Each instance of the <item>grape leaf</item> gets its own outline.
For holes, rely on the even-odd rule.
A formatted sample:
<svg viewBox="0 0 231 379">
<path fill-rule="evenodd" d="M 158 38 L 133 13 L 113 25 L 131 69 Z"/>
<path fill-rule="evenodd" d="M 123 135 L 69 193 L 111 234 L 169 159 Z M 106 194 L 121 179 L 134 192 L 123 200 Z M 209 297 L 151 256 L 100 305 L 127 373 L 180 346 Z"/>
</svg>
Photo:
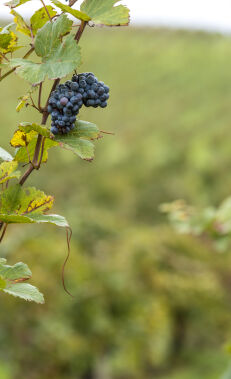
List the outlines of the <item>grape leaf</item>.
<svg viewBox="0 0 231 379">
<path fill-rule="evenodd" d="M 18 263 L 12 266 L 6 264 L 6 260 L 1 258 L 0 263 L 0 290 L 11 295 L 25 299 L 25 300 L 34 301 L 38 303 L 44 303 L 43 295 L 39 292 L 37 288 L 29 284 L 23 282 L 31 278 L 32 274 L 31 271 L 27 265 L 21 262 Z"/>
<path fill-rule="evenodd" d="M 0 26 L 0 52 L 2 52 L 4 54 L 11 52 L 12 52 L 16 49 L 17 39 L 17 35 L 8 29 L 13 25 L 11 23 L 4 28 L 1 28 Z"/>
<path fill-rule="evenodd" d="M 59 144 L 60 147 L 71 151 L 82 159 L 89 161 L 92 161 L 94 157 L 94 147 L 93 143 L 87 140 L 83 140 L 79 138 L 77 138 L 69 133 L 68 135 L 64 136 L 57 136 L 55 139 Z"/>
<path fill-rule="evenodd" d="M 45 9 L 42 7 L 34 13 L 30 20 L 30 24 L 32 29 L 33 35 L 36 35 L 37 31 L 43 27 L 49 19 L 49 18 Z M 50 17 L 54 17 L 57 13 L 52 6 L 48 5 L 46 7 L 50 15 Z"/>
<path fill-rule="evenodd" d="M 22 16 L 18 14 L 15 10 L 12 9 L 10 13 L 15 16 L 14 19 L 14 21 L 16 25 L 16 30 L 28 36 L 31 36 L 31 31 L 29 27 L 24 20 Z"/>
<path fill-rule="evenodd" d="M 5 3 L 4 5 L 9 6 L 11 8 L 15 8 L 31 0 L 12 0 L 10 1 Z"/>
<path fill-rule="evenodd" d="M 42 63 L 37 63 L 24 59 L 17 58 L 10 61 L 11 67 L 17 67 L 16 72 L 18 75 L 32 83 L 38 83 L 45 80 L 46 76 L 50 79 L 54 79 L 63 77 L 74 70 L 74 69 L 80 65 L 81 61 L 80 47 L 76 43 L 74 36 L 70 35 L 60 41 L 61 37 L 69 31 L 72 23 L 65 15 L 61 15 L 54 23 L 48 23 L 38 31 L 35 42 L 35 51 L 37 55 L 42 57 Z"/>
<path fill-rule="evenodd" d="M 95 24 L 100 24 L 112 26 L 129 25 L 129 9 L 123 5 L 113 6 L 119 1 L 117 0 L 84 0 L 80 7 L 81 11 L 87 14 Z"/>
<path fill-rule="evenodd" d="M 19 129 L 25 133 L 31 133 L 29 132 L 34 131 L 41 135 L 45 137 L 50 137 L 50 133 L 48 129 L 44 126 L 40 125 L 36 123 L 24 122 L 23 122 L 19 124 Z"/>
<path fill-rule="evenodd" d="M 32 139 L 38 134 L 33 130 L 28 133 L 25 132 L 21 130 L 17 130 L 14 134 L 10 142 L 11 146 L 16 147 L 18 147 L 27 146 Z"/>
<path fill-rule="evenodd" d="M 19 162 L 24 163 L 28 163 L 29 161 L 28 153 L 31 158 L 34 156 L 34 155 L 37 139 L 35 136 L 29 143 L 27 147 L 28 148 L 23 147 L 19 148 L 16 153 L 14 159 Z M 59 144 L 51 139 L 46 138 L 44 145 L 44 149 L 42 162 L 46 162 L 48 158 L 48 149 L 50 148 L 58 145 Z"/>
<path fill-rule="evenodd" d="M 52 207 L 54 199 L 52 196 L 48 196 L 43 192 L 32 187 L 27 188 L 23 188 L 18 184 L 15 185 L 10 187 L 0 194 L 0 200 L 1 204 L 0 213 L 0 220 L 5 223 L 48 223 L 53 224 L 57 226 L 64 227 L 69 227 L 68 223 L 65 218 L 59 215 L 51 214 L 43 214 Z"/>
<path fill-rule="evenodd" d="M 7 285 L 3 292 L 28 301 L 33 301 L 37 303 L 43 304 L 44 302 L 44 298 L 43 294 L 39 292 L 39 290 L 35 287 L 27 283 L 17 283 L 15 284 L 11 284 Z"/>
<path fill-rule="evenodd" d="M 41 214 L 30 214 L 26 216 L 22 216 L 13 214 L 0 214 L 0 219 L 2 222 L 11 224 L 12 223 L 48 223 L 61 227 L 69 227 L 69 225 L 66 219 L 62 216 L 54 214 L 47 214 L 49 215 Z"/>
<path fill-rule="evenodd" d="M 66 12 L 70 14 L 76 18 L 84 21 L 88 21 L 91 20 L 91 17 L 90 17 L 86 14 L 80 11 L 73 9 L 69 6 L 64 4 L 57 0 L 51 0 L 54 5 L 58 7 L 64 12 Z"/>
<path fill-rule="evenodd" d="M 58 135 L 54 137 L 54 141 L 58 142 L 60 147 L 71 151 L 77 155 L 82 159 L 89 161 L 92 161 L 94 157 L 94 144 L 90 140 L 96 139 L 100 137 L 100 133 L 96 125 L 88 122 L 78 120 L 76 123 L 75 129 L 71 132 L 66 135 Z"/>
<path fill-rule="evenodd" d="M 31 278 L 32 274 L 30 269 L 29 269 L 27 265 L 21 262 L 17 263 L 14 266 L 6 265 L 4 261 L 4 264 L 0 263 L 0 275 L 3 279 L 8 280 L 16 280 L 24 278 L 22 279 L 27 279 Z"/>
<path fill-rule="evenodd" d="M 19 184 L 15 184 L 17 185 L 11 186 L 0 194 L 1 206 L 1 214 L 12 213 L 18 215 L 25 216 L 31 213 L 37 213 L 42 214 L 52 208 L 54 199 L 51 195 L 45 195 L 45 193 L 39 190 L 37 190 L 33 187 L 22 188 Z"/>
<path fill-rule="evenodd" d="M 102 133 L 101 135 L 100 131 L 96 125 L 90 122 L 79 120 L 77 120 L 75 126 L 76 124 L 76 129 L 73 131 L 75 132 L 77 137 L 90 140 L 96 140 L 100 138 L 102 138 Z"/>
<path fill-rule="evenodd" d="M 7 152 L 7 151 L 0 147 L 0 160 L 8 161 L 12 161 L 13 159 L 13 158 L 10 153 Z"/>
<path fill-rule="evenodd" d="M 12 161 L 8 162 L 4 162 L 0 164 L 0 184 L 1 184 L 11 179 L 16 178 L 18 179 L 19 178 L 21 174 L 20 171 L 16 171 L 18 164 L 16 161 Z"/>
<path fill-rule="evenodd" d="M 60 46 L 61 38 L 71 31 L 72 21 L 68 19 L 66 15 L 62 15 L 53 23 L 49 22 L 41 28 L 37 34 L 35 41 L 35 51 L 38 56 L 45 58 L 49 57 L 56 49 Z"/>
</svg>

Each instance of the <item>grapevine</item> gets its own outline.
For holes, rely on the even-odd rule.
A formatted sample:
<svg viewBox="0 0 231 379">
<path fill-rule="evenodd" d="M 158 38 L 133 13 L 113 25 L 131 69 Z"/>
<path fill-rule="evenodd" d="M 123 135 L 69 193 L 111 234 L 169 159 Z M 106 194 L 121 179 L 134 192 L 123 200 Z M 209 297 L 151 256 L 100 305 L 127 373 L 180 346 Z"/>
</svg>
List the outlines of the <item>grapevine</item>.
<svg viewBox="0 0 231 379">
<path fill-rule="evenodd" d="M 23 121 L 18 124 L 10 143 L 15 150 L 13 155 L 0 147 L 0 182 L 1 186 L 0 197 L 0 244 L 5 238 L 9 224 L 42 223 L 49 223 L 66 229 L 67 234 L 68 256 L 70 252 L 70 242 L 71 228 L 65 217 L 49 213 L 55 198 L 33 187 L 24 187 L 25 183 L 34 171 L 39 169 L 48 159 L 48 150 L 55 148 L 67 149 L 85 161 L 92 161 L 94 157 L 94 142 L 103 136 L 97 125 L 79 119 L 79 112 L 82 107 L 106 108 L 109 97 L 109 87 L 101 81 L 91 72 L 81 73 L 80 68 L 82 61 L 81 50 L 79 43 L 83 33 L 87 26 L 95 27 L 100 26 L 127 26 L 129 22 L 129 11 L 125 6 L 117 4 L 118 0 L 102 0 L 98 2 L 94 0 L 84 0 L 79 9 L 73 9 L 78 0 L 70 0 L 64 3 L 57 0 L 51 0 L 52 5 L 47 5 L 45 0 L 41 0 L 42 7 L 34 13 L 30 19 L 29 23 L 24 20 L 17 8 L 31 0 L 11 0 L 5 4 L 13 18 L 15 28 L 12 23 L 0 29 L 0 82 L 13 73 L 31 84 L 27 93 L 22 96 L 16 108 L 17 112 L 21 111 L 24 107 L 32 107 L 42 115 L 41 123 Z M 0 259 L 0 290 L 30 301 L 43 302 L 43 296 L 36 288 L 24 282 L 31 278 L 31 272 L 25 264 L 10 266 L 15 282 L 6 275 L 6 263 L 5 259 Z M 14 52 L 19 50 L 22 46 L 18 43 L 18 36 L 21 32 L 29 40 L 27 53 L 20 58 L 14 56 Z M 48 85 L 52 81 L 48 97 L 43 105 L 43 91 L 44 85 Z M 65 78 L 71 74 L 71 81 Z M 48 126 L 49 115 L 52 120 Z M 64 77 L 66 82 L 60 84 Z"/>
</svg>

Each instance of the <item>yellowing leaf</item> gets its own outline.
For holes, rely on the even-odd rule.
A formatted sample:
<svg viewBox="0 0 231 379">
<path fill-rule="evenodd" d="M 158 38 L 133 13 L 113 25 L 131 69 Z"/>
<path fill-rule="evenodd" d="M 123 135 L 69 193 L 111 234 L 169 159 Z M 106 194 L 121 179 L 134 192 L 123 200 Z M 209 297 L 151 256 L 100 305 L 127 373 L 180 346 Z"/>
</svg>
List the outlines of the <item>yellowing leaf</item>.
<svg viewBox="0 0 231 379">
<path fill-rule="evenodd" d="M 43 191 L 37 190 L 33 187 L 23 188 L 19 184 L 11 186 L 0 194 L 1 206 L 1 212 L 2 214 L 6 213 L 16 215 L 25 216 L 31 214 L 44 214 L 48 210 L 52 208 L 54 200 L 53 196 L 46 195 Z"/>
<path fill-rule="evenodd" d="M 29 143 L 27 147 L 20 147 L 17 152 L 14 158 L 17 162 L 26 163 L 30 162 L 29 161 L 28 153 L 31 158 L 32 158 L 34 154 L 36 145 L 37 139 L 35 136 Z M 45 140 L 43 156 L 42 162 L 46 162 L 48 158 L 48 149 L 50 148 L 58 145 L 58 143 L 48 138 L 45 139 Z"/>
<path fill-rule="evenodd" d="M 30 133 L 26 133 L 20 130 L 17 130 L 14 134 L 10 142 L 11 146 L 16 147 L 23 147 L 28 145 L 29 143 L 37 134 L 35 131 L 31 131 Z"/>
<path fill-rule="evenodd" d="M 21 15 L 20 15 L 15 11 L 12 9 L 10 13 L 15 16 L 14 19 L 14 21 L 17 26 L 16 25 L 16 30 L 28 36 L 31 36 L 31 31 L 29 27 L 24 20 Z"/>
<path fill-rule="evenodd" d="M 11 24 L 2 29 L 0 26 L 0 52 L 2 52 L 4 54 L 11 52 L 13 52 L 16 48 L 17 41 L 17 37 L 15 33 L 9 30 L 9 29 L 11 26 Z"/>
<path fill-rule="evenodd" d="M 19 171 L 15 171 L 17 168 L 18 164 L 16 161 L 13 161 L 9 162 L 4 162 L 1 164 L 0 165 L 0 184 L 1 184 L 11 179 L 20 177 L 20 173 Z"/>
<path fill-rule="evenodd" d="M 33 35 L 35 35 L 39 29 L 40 29 L 45 25 L 48 20 L 49 22 L 49 18 L 45 9 L 42 7 L 34 13 L 30 20 L 31 27 L 32 29 Z M 51 17 L 54 17 L 57 13 L 52 6 L 49 5 L 46 7 Z"/>
<path fill-rule="evenodd" d="M 21 109 L 24 108 L 24 107 L 27 103 L 29 99 L 29 95 L 26 95 L 21 97 L 19 102 L 16 108 L 16 111 L 19 112 L 20 112 Z"/>
<path fill-rule="evenodd" d="M 24 201 L 19 210 L 19 214 L 26 215 L 33 212 L 34 213 L 43 213 L 47 211 L 52 208 L 54 200 L 54 196 L 45 195 L 44 192 L 34 189 L 36 188 L 30 187 L 32 188 L 26 188 L 25 190 L 25 194 L 26 196 Z"/>
</svg>

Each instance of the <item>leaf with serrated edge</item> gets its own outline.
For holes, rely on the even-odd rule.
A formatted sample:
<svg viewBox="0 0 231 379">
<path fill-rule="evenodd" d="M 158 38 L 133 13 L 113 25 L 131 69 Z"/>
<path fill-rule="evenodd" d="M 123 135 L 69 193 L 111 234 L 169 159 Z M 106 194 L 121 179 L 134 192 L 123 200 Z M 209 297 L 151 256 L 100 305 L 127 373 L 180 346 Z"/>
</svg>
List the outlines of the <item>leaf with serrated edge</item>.
<svg viewBox="0 0 231 379">
<path fill-rule="evenodd" d="M 59 142 L 60 147 L 65 149 L 70 150 L 77 155 L 82 159 L 89 161 L 93 160 L 94 156 L 94 144 L 90 141 L 101 137 L 100 132 L 96 125 L 89 122 L 78 120 L 75 125 L 76 125 L 73 131 L 72 131 L 66 135 L 58 135 L 54 137 L 54 141 Z"/>
<path fill-rule="evenodd" d="M 45 59 L 43 59 L 43 63 L 38 64 L 24 59 L 17 58 L 11 59 L 10 63 L 11 67 L 17 67 L 16 72 L 19 76 L 28 81 L 35 84 L 45 81 L 46 75 L 49 79 L 53 79 L 65 77 L 67 75 L 77 68 L 81 63 L 81 58 L 80 47 L 76 43 L 74 36 L 68 35 L 58 47 L 51 53 L 54 53 Z"/>
<path fill-rule="evenodd" d="M 28 153 L 32 159 L 33 155 L 34 156 L 35 149 L 37 141 L 37 138 L 35 138 L 31 140 L 27 147 L 27 149 L 24 147 L 19 148 L 16 153 L 14 159 L 15 160 L 22 163 L 27 163 L 29 162 Z M 48 138 L 46 138 L 44 145 L 44 149 L 42 161 L 43 163 L 47 161 L 48 157 L 48 149 L 50 149 L 50 148 L 58 145 L 58 143 Z"/>
<path fill-rule="evenodd" d="M 21 262 L 19 262 L 12 266 L 0 263 L 0 275 L 3 279 L 10 280 L 24 279 L 28 279 L 31 278 L 32 274 L 31 271 L 27 265 Z"/>
<path fill-rule="evenodd" d="M 90 122 L 79 120 L 77 120 L 75 124 L 75 128 L 72 133 L 73 134 L 80 138 L 91 140 L 96 140 L 103 137 L 100 131 L 96 125 Z"/>
<path fill-rule="evenodd" d="M 72 135 L 63 136 L 59 136 L 55 137 L 55 141 L 59 142 L 59 146 L 64 149 L 72 151 L 73 153 L 77 155 L 82 159 L 89 161 L 92 161 L 94 157 L 94 144 L 88 140 L 83 140 L 85 139 L 78 138 Z"/>
<path fill-rule="evenodd" d="M 51 0 L 53 4 L 59 8 L 64 12 L 71 14 L 71 15 L 80 20 L 87 21 L 91 20 L 91 17 L 90 17 L 86 14 L 80 11 L 76 10 L 65 4 L 64 4 L 57 0 Z"/>
<path fill-rule="evenodd" d="M 36 35 L 37 31 L 43 27 L 49 19 L 49 18 L 46 11 L 44 7 L 42 7 L 34 13 L 30 20 L 30 24 L 32 29 L 33 35 Z M 54 17 L 57 13 L 52 6 L 48 5 L 47 7 L 46 5 L 47 10 L 49 13 L 50 17 Z"/>
<path fill-rule="evenodd" d="M 11 161 L 9 162 L 4 162 L 1 164 L 0 165 L 0 184 L 1 184 L 11 179 L 16 178 L 18 179 L 20 176 L 20 171 L 15 171 L 18 165 L 19 164 L 15 161 Z"/>
<path fill-rule="evenodd" d="M 45 137 L 50 137 L 50 133 L 48 129 L 45 127 L 36 123 L 24 122 L 23 122 L 19 124 L 19 129 L 24 132 L 27 133 L 32 132 L 30 131 L 35 131 L 39 134 Z"/>
<path fill-rule="evenodd" d="M 33 301 L 37 303 L 42 304 L 44 303 L 44 298 L 37 288 L 27 283 L 17 283 L 15 284 L 11 284 L 6 287 L 3 291 L 3 292 L 28 301 Z"/>
<path fill-rule="evenodd" d="M 15 8 L 31 0 L 12 0 L 10 1 L 5 3 L 4 5 L 9 6 L 11 8 Z"/>
<path fill-rule="evenodd" d="M 35 50 L 36 54 L 44 59 L 51 56 L 55 52 L 57 48 L 60 44 L 61 38 L 69 32 L 71 31 L 72 21 L 68 19 L 66 15 L 61 15 L 56 21 L 52 23 L 48 22 L 39 30 L 35 39 Z"/>
<path fill-rule="evenodd" d="M 129 25 L 129 9 L 123 5 L 113 6 L 120 0 L 84 0 L 80 7 L 81 11 L 87 14 L 95 24 L 100 24 L 112 26 Z"/>
<path fill-rule="evenodd" d="M 14 21 L 16 25 L 16 30 L 28 36 L 31 36 L 31 32 L 30 29 L 24 20 L 22 16 L 17 13 L 17 12 L 12 9 L 10 13 L 15 16 L 14 19 Z"/>
<path fill-rule="evenodd" d="M 13 158 L 10 153 L 7 152 L 7 151 L 0 147 L 0 160 L 8 161 L 12 161 L 13 159 Z"/>
</svg>

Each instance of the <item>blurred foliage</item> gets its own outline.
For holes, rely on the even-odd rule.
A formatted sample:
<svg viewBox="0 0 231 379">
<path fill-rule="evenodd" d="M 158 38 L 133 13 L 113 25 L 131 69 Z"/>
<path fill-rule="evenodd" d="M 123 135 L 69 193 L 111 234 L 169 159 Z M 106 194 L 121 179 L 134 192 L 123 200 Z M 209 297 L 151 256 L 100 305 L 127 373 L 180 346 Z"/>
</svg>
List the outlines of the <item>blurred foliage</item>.
<svg viewBox="0 0 231 379">
<path fill-rule="evenodd" d="M 204 209 L 197 209 L 187 204 L 182 200 L 175 201 L 171 203 L 163 204 L 159 207 L 162 212 L 167 214 L 170 222 L 178 232 L 185 234 L 191 234 L 200 237 L 205 240 L 206 243 L 213 243 L 215 248 L 219 251 L 224 252 L 230 247 L 231 237 L 231 198 L 229 197 L 223 201 L 219 207 L 215 208 L 211 206 Z"/>
<path fill-rule="evenodd" d="M 231 338 L 231 255 L 228 247 L 221 255 L 209 241 L 190 235 L 178 235 L 167 224 L 165 215 L 159 213 L 159 205 L 182 197 L 199 209 L 218 204 L 230 195 L 231 177 L 229 173 L 231 144 L 230 118 L 231 76 L 229 61 L 231 54 L 229 38 L 201 33 L 146 29 L 104 30 L 100 28 L 93 32 L 90 28 L 83 37 L 84 71 L 92 71 L 110 85 L 112 97 L 107 110 L 83 110 L 79 118 L 95 122 L 101 130 L 115 132 L 115 136 L 107 135 L 96 144 L 96 160 L 92 163 L 82 162 L 65 151 L 50 151 L 47 165 L 29 180 L 30 184 L 37 185 L 46 193 L 54 193 L 57 200 L 56 212 L 65 214 L 73 229 L 72 252 L 66 273 L 68 287 L 75 299 L 68 298 L 62 289 L 60 277 L 61 266 L 66 254 L 65 233 L 49 226 L 33 227 L 33 225 L 8 227 L 7 237 L 1 247 L 1 256 L 5 256 L 10 264 L 20 260 L 27 263 L 33 272 L 33 280 L 46 296 L 46 305 L 25 304 L 19 300 L 1 297 L 0 320 L 0 379 L 15 379 L 22 377 L 33 379 L 48 379 L 52 376 L 56 379 L 150 379 L 154 378 L 175 379 L 213 379 L 221 377 L 230 360 L 223 347 Z M 2 82 L 0 97 L 3 148 L 9 149 L 5 141 L 10 140 L 19 120 L 40 122 L 33 110 L 23 109 L 19 115 L 11 111 L 17 104 L 17 98 L 26 94 L 27 86 L 14 75 Z"/>
</svg>

